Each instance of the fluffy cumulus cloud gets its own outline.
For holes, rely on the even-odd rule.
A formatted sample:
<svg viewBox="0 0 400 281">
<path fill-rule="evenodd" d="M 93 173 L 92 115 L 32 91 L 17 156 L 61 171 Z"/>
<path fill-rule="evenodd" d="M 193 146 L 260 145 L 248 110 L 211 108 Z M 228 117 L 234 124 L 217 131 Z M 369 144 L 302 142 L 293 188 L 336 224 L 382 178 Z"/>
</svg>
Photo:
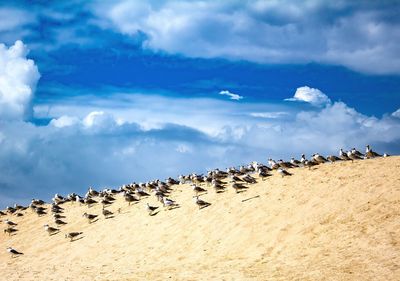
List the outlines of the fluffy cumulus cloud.
<svg viewBox="0 0 400 281">
<path fill-rule="evenodd" d="M 98 18 L 97 23 L 104 28 L 111 28 L 128 36 L 145 35 L 144 46 L 150 49 L 182 54 L 193 57 L 219 57 L 265 63 L 302 63 L 315 62 L 342 65 L 357 71 L 382 74 L 393 73 L 400 73 L 399 45 L 400 33 L 400 23 L 395 18 L 395 11 L 399 8 L 396 2 L 377 3 L 369 1 L 360 2 L 356 4 L 345 1 L 336 1 L 331 3 L 326 1 L 200 1 L 164 1 L 150 2 L 121 0 L 110 2 L 97 2 L 92 9 Z"/>
<path fill-rule="evenodd" d="M 300 101 L 305 102 L 318 107 L 328 105 L 332 102 L 331 101 L 328 96 L 318 89 L 314 88 L 311 88 L 307 86 L 298 87 L 293 97 L 284 100 L 289 101 Z"/>
<path fill-rule="evenodd" d="M 220 95 L 224 95 L 229 97 L 232 100 L 238 100 L 236 101 L 243 99 L 243 98 L 244 97 L 237 94 L 229 92 L 231 91 L 225 90 L 223 90 L 219 92 Z"/>
<path fill-rule="evenodd" d="M 26 58 L 28 52 L 27 47 L 20 41 L 16 41 L 14 45 L 9 48 L 3 44 L 0 44 L 0 118 L 7 119 L 22 119 L 29 118 L 31 111 L 31 103 L 37 82 L 40 76 L 40 75 L 34 61 Z"/>
</svg>

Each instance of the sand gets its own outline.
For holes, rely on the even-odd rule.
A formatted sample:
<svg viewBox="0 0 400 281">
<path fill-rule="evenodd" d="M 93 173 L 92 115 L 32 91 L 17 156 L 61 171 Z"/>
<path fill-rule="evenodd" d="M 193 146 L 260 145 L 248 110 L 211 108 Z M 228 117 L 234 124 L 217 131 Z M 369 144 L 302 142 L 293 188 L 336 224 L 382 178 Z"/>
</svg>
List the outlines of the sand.
<svg viewBox="0 0 400 281">
<path fill-rule="evenodd" d="M 91 225 L 81 216 L 85 212 L 101 214 L 100 205 L 90 208 L 73 203 L 64 204 L 67 224 L 60 233 L 50 237 L 43 229 L 43 224 L 54 222 L 49 215 L 39 217 L 26 209 L 24 217 L 6 216 L 19 224 L 19 232 L 12 237 L 0 233 L 0 280 L 234 280 L 400 280 L 400 156 L 377 159 L 321 165 L 310 170 L 304 168 L 292 169 L 294 176 L 282 178 L 276 175 L 250 186 L 248 191 L 238 194 L 232 189 L 217 195 L 210 187 L 208 194 L 200 197 L 213 205 L 201 210 L 192 202 L 193 192 L 188 185 L 174 186 L 174 191 L 170 197 L 181 204 L 181 208 L 167 211 L 162 208 L 156 216 L 149 216 L 145 208 L 146 202 L 160 206 L 154 198 L 144 199 L 138 204 L 130 206 L 120 198 L 109 209 L 116 212 L 119 207 L 122 212 L 107 220 L 102 217 Z M 63 234 L 70 231 L 84 231 L 82 238 L 74 242 L 65 239 Z M 12 246 L 25 254 L 17 258 L 11 258 L 5 250 L 6 246 Z M 241 200 L 258 195 L 259 197 L 243 202 Z"/>
</svg>

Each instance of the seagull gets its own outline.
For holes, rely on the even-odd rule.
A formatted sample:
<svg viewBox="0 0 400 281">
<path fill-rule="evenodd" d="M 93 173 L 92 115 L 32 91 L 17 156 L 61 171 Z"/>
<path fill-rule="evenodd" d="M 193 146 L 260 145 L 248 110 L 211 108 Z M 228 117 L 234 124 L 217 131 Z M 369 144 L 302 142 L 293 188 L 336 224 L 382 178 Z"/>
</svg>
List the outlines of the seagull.
<svg viewBox="0 0 400 281">
<path fill-rule="evenodd" d="M 203 208 L 207 207 L 211 205 L 211 203 L 209 203 L 198 198 L 198 196 L 196 196 L 194 197 L 195 203 L 199 206 L 199 210 Z"/>
<path fill-rule="evenodd" d="M 18 231 L 17 229 L 11 227 L 7 227 L 9 228 L 4 229 L 4 233 L 8 233 L 9 235 L 10 237 L 11 235 L 11 234 Z"/>
<path fill-rule="evenodd" d="M 83 233 L 84 232 L 70 232 L 67 234 L 65 234 L 65 238 L 69 238 L 70 240 L 70 242 L 72 242 L 74 238 L 75 238 Z"/>
<path fill-rule="evenodd" d="M 45 223 L 44 228 L 49 234 L 49 236 L 53 235 L 59 232 L 60 230 L 56 228 L 50 227 L 47 223 L 46 225 Z"/>
<path fill-rule="evenodd" d="M 233 181 L 232 182 L 232 188 L 235 189 L 235 192 L 238 193 L 243 191 L 247 189 L 248 189 L 248 187 L 243 185 L 244 184 L 237 183 Z"/>
<path fill-rule="evenodd" d="M 327 160 L 331 162 L 332 163 L 338 161 L 339 161 L 343 160 L 338 157 L 333 155 L 329 155 L 327 158 Z"/>
<path fill-rule="evenodd" d="M 353 162 L 355 160 L 363 159 L 360 157 L 360 156 L 355 153 L 352 152 L 354 151 L 348 151 L 347 154 L 348 158 Z"/>
<path fill-rule="evenodd" d="M 246 183 L 248 183 L 253 184 L 257 182 L 256 179 L 249 175 L 247 175 L 242 178 Z"/>
<path fill-rule="evenodd" d="M 270 164 L 271 169 L 277 169 L 281 166 L 277 163 L 276 162 L 276 161 L 270 158 L 268 161 L 269 166 Z"/>
<path fill-rule="evenodd" d="M 67 223 L 59 219 L 55 219 L 55 224 L 58 226 L 66 225 Z"/>
<path fill-rule="evenodd" d="M 58 219 L 67 218 L 65 216 L 58 214 L 53 214 L 54 219 Z"/>
<path fill-rule="evenodd" d="M 298 160 L 296 160 L 293 156 L 290 161 L 290 162 L 292 165 L 297 167 L 301 164 L 303 163 L 301 162 Z"/>
<path fill-rule="evenodd" d="M 149 203 L 147 203 L 147 207 L 146 207 L 149 214 L 150 215 L 152 215 L 155 210 L 159 208 L 159 207 L 149 205 Z"/>
<path fill-rule="evenodd" d="M 17 226 L 18 224 L 13 222 L 8 219 L 7 219 L 3 221 L 5 222 L 4 223 L 9 225 L 12 226 Z"/>
<path fill-rule="evenodd" d="M 128 193 L 125 193 L 124 196 L 125 201 L 129 203 L 128 205 L 129 205 L 133 202 L 137 202 L 140 200 L 136 198 L 132 195 Z"/>
<path fill-rule="evenodd" d="M 389 157 L 390 155 L 386 153 L 385 154 L 384 152 L 383 157 Z"/>
<path fill-rule="evenodd" d="M 214 179 L 212 182 L 212 188 L 215 189 L 216 193 L 220 193 L 225 191 L 225 186 L 221 185 L 223 184 L 218 184 Z"/>
<path fill-rule="evenodd" d="M 91 223 L 92 223 L 94 219 L 95 219 L 99 216 L 97 215 L 89 214 L 85 212 L 83 215 L 83 217 L 87 218 L 90 224 Z"/>
<path fill-rule="evenodd" d="M 362 158 L 365 156 L 363 154 L 354 148 L 351 150 L 351 152 L 353 155 L 357 155 L 358 157 Z"/>
<path fill-rule="evenodd" d="M 260 168 L 258 168 L 257 172 L 259 177 L 263 180 L 264 180 L 269 176 L 271 176 L 267 171 Z"/>
<path fill-rule="evenodd" d="M 166 206 L 169 210 L 171 207 L 175 207 L 179 205 L 174 201 L 165 197 L 163 197 L 163 204 L 165 208 Z"/>
<path fill-rule="evenodd" d="M 313 155 L 313 158 L 316 162 L 320 164 L 320 163 L 324 163 L 327 162 L 327 159 L 317 153 Z"/>
<path fill-rule="evenodd" d="M 195 192 L 196 196 L 200 193 L 207 193 L 207 190 L 201 187 L 194 184 L 192 186 L 193 191 Z"/>
<path fill-rule="evenodd" d="M 84 203 L 88 205 L 88 207 L 90 207 L 94 204 L 98 202 L 93 199 L 89 197 L 89 198 L 84 199 Z"/>
<path fill-rule="evenodd" d="M 348 157 L 347 152 L 343 151 L 342 147 L 339 152 L 339 158 L 343 160 L 352 160 Z"/>
<path fill-rule="evenodd" d="M 103 208 L 102 213 L 105 218 L 106 219 L 113 215 L 114 214 L 110 211 L 104 208 L 104 205 Z"/>
<path fill-rule="evenodd" d="M 373 151 L 372 150 L 368 144 L 366 147 L 366 151 L 365 155 L 367 159 L 368 158 L 380 157 L 383 156 Z"/>
<path fill-rule="evenodd" d="M 11 255 L 13 257 L 20 255 L 24 255 L 23 254 L 22 252 L 19 252 L 11 247 L 8 247 L 7 249 L 7 253 L 8 251 Z"/>
<path fill-rule="evenodd" d="M 290 176 L 293 175 L 284 169 L 280 168 L 277 170 L 278 172 L 282 177 L 286 176 Z"/>
</svg>

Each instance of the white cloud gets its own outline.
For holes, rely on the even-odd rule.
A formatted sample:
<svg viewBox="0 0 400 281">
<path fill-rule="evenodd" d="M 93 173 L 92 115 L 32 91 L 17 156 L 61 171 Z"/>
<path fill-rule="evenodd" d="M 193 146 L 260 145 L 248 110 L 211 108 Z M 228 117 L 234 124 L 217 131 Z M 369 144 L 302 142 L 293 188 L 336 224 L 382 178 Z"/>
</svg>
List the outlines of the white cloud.
<svg viewBox="0 0 400 281">
<path fill-rule="evenodd" d="M 11 197 L 18 201 L 16 190 L 28 199 L 33 196 L 48 199 L 53 193 L 84 192 L 89 185 L 97 187 L 114 186 L 133 181 L 142 181 L 193 172 L 205 172 L 206 167 L 223 168 L 253 161 L 265 162 L 268 157 L 287 159 L 292 156 L 298 157 L 302 153 L 309 155 L 316 152 L 324 154 L 337 153 L 338 148 L 362 147 L 369 142 L 377 152 L 400 153 L 397 143 L 400 141 L 400 119 L 389 115 L 379 118 L 363 115 L 340 101 L 322 107 L 315 107 L 305 111 L 291 105 L 276 105 L 245 102 L 237 103 L 216 99 L 193 99 L 148 95 L 126 95 L 118 94 L 98 97 L 89 96 L 70 97 L 51 104 L 42 104 L 43 110 L 35 110 L 38 114 L 51 113 L 40 117 L 54 117 L 48 126 L 38 126 L 19 120 L 0 120 L 0 186 L 0 205 Z M 149 122 L 144 130 L 142 122 Z"/>
<path fill-rule="evenodd" d="M 14 45 L 8 48 L 4 44 L 0 44 L 0 117 L 6 119 L 21 119 L 28 118 L 31 113 L 31 101 L 33 97 L 36 85 L 40 75 L 34 61 L 26 58 L 28 51 L 27 47 L 20 41 L 16 41 Z"/>
<path fill-rule="evenodd" d="M 378 6 L 367 3 L 350 4 L 344 1 L 332 3 L 320 1 L 186 1 L 137 2 L 122 0 L 105 3 L 101 2 L 95 4 L 93 10 L 99 19 L 98 24 L 105 28 L 110 27 L 124 34 L 134 36 L 141 32 L 147 35 L 144 46 L 150 49 L 182 54 L 187 56 L 208 58 L 221 57 L 230 59 L 251 61 L 259 63 L 307 63 L 312 62 L 342 65 L 357 71 L 379 74 L 400 73 L 400 47 L 398 43 L 400 39 L 400 23 L 390 16 L 397 7 L 396 3 Z"/>
<path fill-rule="evenodd" d="M 220 95 L 224 95 L 229 96 L 230 99 L 233 100 L 238 100 L 236 101 L 243 99 L 243 96 L 241 96 L 237 94 L 231 93 L 231 92 L 227 90 L 223 90 L 219 92 Z"/>
<path fill-rule="evenodd" d="M 287 112 L 253 112 L 249 114 L 251 115 L 250 116 L 258 118 L 272 119 L 276 119 L 284 117 L 290 114 Z"/>
<path fill-rule="evenodd" d="M 299 101 L 306 102 L 318 107 L 327 105 L 331 103 L 331 101 L 327 95 L 326 95 L 318 89 L 314 88 L 311 88 L 307 86 L 298 87 L 293 98 L 284 99 L 287 101 Z"/>
<path fill-rule="evenodd" d="M 394 117 L 400 118 L 400 107 L 399 109 L 392 113 L 391 115 Z"/>
</svg>

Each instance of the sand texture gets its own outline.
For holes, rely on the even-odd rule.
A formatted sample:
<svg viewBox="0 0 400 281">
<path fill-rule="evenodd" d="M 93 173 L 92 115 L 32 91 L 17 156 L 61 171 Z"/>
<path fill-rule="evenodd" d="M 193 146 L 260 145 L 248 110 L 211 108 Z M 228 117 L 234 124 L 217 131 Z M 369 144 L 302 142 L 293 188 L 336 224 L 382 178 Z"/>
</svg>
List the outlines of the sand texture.
<svg viewBox="0 0 400 281">
<path fill-rule="evenodd" d="M 67 225 L 62 227 L 60 233 L 49 237 L 43 228 L 44 224 L 54 225 L 51 215 L 39 217 L 30 210 L 23 211 L 23 218 L 12 215 L 2 216 L 1 220 L 8 218 L 18 224 L 16 236 L 0 233 L 0 280 L 196 280 L 400 280 L 400 157 L 385 158 L 320 165 L 312 169 L 302 168 L 291 169 L 293 176 L 283 178 L 275 173 L 264 181 L 259 180 L 246 191 L 238 194 L 231 187 L 219 195 L 212 189 L 200 198 L 212 204 L 208 207 L 200 210 L 192 200 L 193 192 L 189 185 L 175 185 L 170 197 L 178 202 L 182 207 L 166 211 L 153 195 L 130 207 L 118 194 L 116 202 L 107 209 L 115 212 L 114 218 L 106 219 L 101 215 L 99 220 L 89 225 L 82 213 L 102 214 L 100 204 L 90 208 L 69 202 L 64 204 Z M 73 242 L 65 239 L 64 234 L 71 231 L 83 231 L 81 238 Z M 146 202 L 161 208 L 155 216 L 149 216 L 146 210 Z M 25 254 L 13 259 L 5 250 L 9 245 Z M 260 196 L 242 203 L 242 199 Z"/>
</svg>

